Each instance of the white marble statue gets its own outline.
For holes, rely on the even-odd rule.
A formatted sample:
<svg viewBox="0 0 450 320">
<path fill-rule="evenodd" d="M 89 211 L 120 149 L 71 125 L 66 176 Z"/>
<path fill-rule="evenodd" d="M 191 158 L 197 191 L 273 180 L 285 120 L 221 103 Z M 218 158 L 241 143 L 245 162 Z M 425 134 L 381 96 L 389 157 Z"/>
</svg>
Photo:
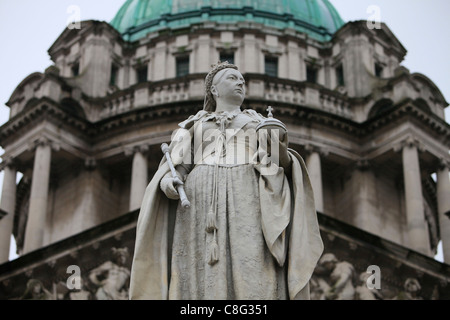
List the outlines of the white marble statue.
<svg viewBox="0 0 450 320">
<path fill-rule="evenodd" d="M 245 81 L 236 66 L 225 62 L 216 64 L 204 80 L 206 89 L 204 108 L 181 123 L 169 146 L 171 159 L 191 205 L 187 209 L 178 201 L 177 180 L 173 176 L 165 156 L 147 188 L 139 214 L 130 285 L 130 299 L 309 299 L 309 281 L 323 250 L 315 208 L 312 189 L 303 159 L 294 151 L 288 148 L 287 131 L 282 123 L 271 117 L 267 118 L 251 109 L 241 110 L 245 95 Z"/>
</svg>

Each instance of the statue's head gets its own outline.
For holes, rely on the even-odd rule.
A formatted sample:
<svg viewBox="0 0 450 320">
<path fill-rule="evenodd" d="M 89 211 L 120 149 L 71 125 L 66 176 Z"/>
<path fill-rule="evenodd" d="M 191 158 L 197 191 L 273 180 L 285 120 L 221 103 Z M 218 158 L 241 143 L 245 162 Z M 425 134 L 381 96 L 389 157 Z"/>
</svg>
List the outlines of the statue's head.
<svg viewBox="0 0 450 320">
<path fill-rule="evenodd" d="M 44 292 L 44 288 L 43 284 L 40 280 L 34 279 L 30 279 L 27 283 L 26 289 L 24 294 L 21 299 L 32 299 L 39 298 L 41 294 L 45 293 Z"/>
<path fill-rule="evenodd" d="M 42 291 L 43 287 L 42 282 L 38 280 L 34 279 L 32 279 L 28 281 L 27 285 L 27 289 L 28 289 L 33 293 L 39 293 Z"/>
<path fill-rule="evenodd" d="M 205 79 L 205 95 L 204 110 L 209 111 L 214 111 L 216 108 L 216 103 L 217 99 L 228 99 L 232 102 L 241 105 L 245 97 L 245 81 L 242 75 L 238 70 L 237 66 L 226 61 L 224 62 L 220 62 L 213 66 L 212 70 L 208 74 Z"/>
<path fill-rule="evenodd" d="M 421 290 L 421 286 L 418 280 L 414 278 L 408 278 L 405 282 L 404 284 L 404 288 L 406 292 L 415 293 Z"/>
<path fill-rule="evenodd" d="M 323 255 L 319 261 L 319 265 L 330 271 L 333 270 L 338 261 L 334 254 L 330 253 L 327 253 Z"/>
<path fill-rule="evenodd" d="M 125 248 L 117 248 L 113 247 L 111 250 L 113 255 L 114 260 L 118 263 L 124 265 L 127 260 L 129 257 L 129 255 L 128 248 L 124 247 Z"/>
</svg>

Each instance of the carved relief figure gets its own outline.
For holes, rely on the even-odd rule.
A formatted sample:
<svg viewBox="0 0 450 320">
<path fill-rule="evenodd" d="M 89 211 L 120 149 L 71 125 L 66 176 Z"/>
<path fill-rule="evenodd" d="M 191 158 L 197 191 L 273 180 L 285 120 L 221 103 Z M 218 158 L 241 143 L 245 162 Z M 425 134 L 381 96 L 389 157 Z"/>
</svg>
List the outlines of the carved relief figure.
<svg viewBox="0 0 450 320">
<path fill-rule="evenodd" d="M 375 289 L 370 289 L 367 284 L 367 281 L 371 274 L 366 272 L 362 272 L 359 277 L 359 281 L 360 281 L 359 285 L 356 287 L 355 292 L 355 299 L 358 300 L 382 300 L 383 298 L 379 290 Z"/>
<path fill-rule="evenodd" d="M 37 279 L 30 279 L 27 283 L 26 291 L 25 291 L 23 295 L 20 299 L 23 300 L 54 300 L 53 296 L 50 291 L 46 289 L 41 281 Z"/>
<path fill-rule="evenodd" d="M 80 282 L 81 288 L 79 289 L 73 289 L 69 291 L 67 295 L 69 300 L 91 300 L 94 298 L 91 292 L 85 289 L 85 281 L 82 276 L 81 278 L 80 276 Z"/>
<path fill-rule="evenodd" d="M 288 137 L 285 125 L 269 116 L 265 117 L 251 109 L 240 109 L 245 97 L 245 80 L 235 65 L 220 62 L 207 74 L 204 108 L 181 123 L 169 146 L 170 161 L 164 158 L 146 190 L 138 220 L 135 250 L 132 267 L 130 294 L 133 299 L 309 299 L 309 280 L 324 248 L 318 226 L 312 190 L 303 160 L 295 151 L 288 148 Z M 181 184 L 191 207 L 185 207 L 178 201 Z M 175 177 L 171 171 L 171 163 L 176 170 Z"/>
<path fill-rule="evenodd" d="M 423 300 L 423 298 L 419 296 L 419 292 L 421 291 L 421 286 L 418 280 L 414 278 L 409 278 L 405 280 L 404 287 L 404 291 L 399 292 L 398 295 L 392 300 Z"/>
<path fill-rule="evenodd" d="M 326 295 L 325 297 L 326 292 L 328 292 L 330 288 L 330 286 L 326 280 L 321 276 L 317 275 L 317 273 L 314 273 L 310 281 L 311 296 L 311 300 L 326 300 Z"/>
<path fill-rule="evenodd" d="M 321 298 L 327 300 L 354 300 L 355 290 L 353 283 L 354 268 L 351 264 L 345 261 L 339 262 L 333 253 L 325 253 L 319 261 L 318 267 L 316 271 L 317 275 L 316 281 L 320 280 L 318 289 L 322 291 Z M 323 280 L 326 279 L 326 282 Z"/>
<path fill-rule="evenodd" d="M 124 266 L 129 257 L 128 248 L 112 248 L 113 260 L 115 261 L 108 261 L 104 263 L 90 272 L 89 278 L 95 285 L 99 287 L 95 294 L 96 300 L 124 300 L 128 299 L 128 289 L 130 273 L 129 269 Z"/>
</svg>

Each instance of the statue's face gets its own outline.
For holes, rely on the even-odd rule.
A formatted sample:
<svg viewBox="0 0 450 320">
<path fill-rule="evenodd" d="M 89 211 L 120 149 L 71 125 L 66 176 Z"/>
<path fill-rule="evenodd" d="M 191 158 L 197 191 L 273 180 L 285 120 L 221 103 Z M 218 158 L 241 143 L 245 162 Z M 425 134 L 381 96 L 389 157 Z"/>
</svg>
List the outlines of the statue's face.
<svg viewBox="0 0 450 320">
<path fill-rule="evenodd" d="M 418 284 L 414 281 L 408 281 L 406 284 L 406 291 L 411 292 L 415 292 L 419 291 L 420 288 Z"/>
<path fill-rule="evenodd" d="M 42 289 L 40 284 L 36 284 L 33 288 L 33 293 L 40 293 Z"/>
<path fill-rule="evenodd" d="M 336 263 L 335 265 L 335 262 L 331 261 L 327 261 L 323 263 L 323 267 L 327 270 L 329 271 L 333 271 L 335 267 Z"/>
<path fill-rule="evenodd" d="M 211 88 L 211 92 L 217 101 L 217 99 L 223 99 L 230 103 L 234 103 L 240 106 L 244 100 L 245 96 L 245 81 L 241 73 L 237 70 L 231 68 L 227 68 L 218 72 L 213 79 Z"/>
<path fill-rule="evenodd" d="M 120 254 L 117 259 L 117 262 L 122 265 L 124 265 L 126 262 L 127 258 L 125 254 Z"/>
</svg>

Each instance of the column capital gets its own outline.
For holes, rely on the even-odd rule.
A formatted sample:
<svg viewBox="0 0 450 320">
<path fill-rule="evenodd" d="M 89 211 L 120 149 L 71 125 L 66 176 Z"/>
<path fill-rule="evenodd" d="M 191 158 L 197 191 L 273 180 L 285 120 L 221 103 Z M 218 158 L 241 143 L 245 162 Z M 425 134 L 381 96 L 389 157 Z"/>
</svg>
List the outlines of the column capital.
<svg viewBox="0 0 450 320">
<path fill-rule="evenodd" d="M 443 158 L 445 157 L 440 157 L 438 160 L 438 169 L 441 170 L 446 169 L 450 169 L 450 160 Z"/>
<path fill-rule="evenodd" d="M 16 169 L 18 165 L 18 161 L 15 159 L 11 157 L 7 157 L 9 158 L 5 158 L 0 164 L 0 172 L 4 170 L 5 168 Z"/>
<path fill-rule="evenodd" d="M 147 144 L 143 144 L 139 145 L 136 145 L 128 147 L 125 147 L 124 152 L 125 156 L 131 156 L 138 152 L 145 154 L 149 151 L 149 145 Z"/>
<path fill-rule="evenodd" d="M 309 155 L 313 153 L 318 153 L 321 157 L 325 157 L 328 156 L 329 152 L 330 151 L 326 148 L 318 146 L 313 144 L 308 143 L 304 145 L 304 150 L 306 151 L 307 155 Z"/>
<path fill-rule="evenodd" d="M 84 163 L 84 167 L 85 165 L 86 170 L 91 171 L 89 170 L 94 170 L 97 166 L 97 159 L 96 161 L 95 157 L 86 157 Z"/>
<path fill-rule="evenodd" d="M 408 135 L 408 136 L 396 144 L 395 144 L 393 148 L 394 152 L 398 152 L 402 151 L 405 147 L 409 148 L 416 147 L 419 152 L 424 152 L 425 150 L 425 145 L 416 137 L 412 135 Z"/>
<path fill-rule="evenodd" d="M 53 151 L 59 151 L 60 149 L 60 144 L 57 142 L 50 139 L 46 137 L 40 137 L 35 140 L 29 143 L 28 146 L 28 150 L 31 151 L 35 151 L 37 147 L 42 146 L 50 146 Z"/>
<path fill-rule="evenodd" d="M 371 161 L 366 158 L 359 158 L 361 159 L 357 160 L 355 164 L 356 168 L 362 171 L 368 170 L 372 165 Z"/>
</svg>

